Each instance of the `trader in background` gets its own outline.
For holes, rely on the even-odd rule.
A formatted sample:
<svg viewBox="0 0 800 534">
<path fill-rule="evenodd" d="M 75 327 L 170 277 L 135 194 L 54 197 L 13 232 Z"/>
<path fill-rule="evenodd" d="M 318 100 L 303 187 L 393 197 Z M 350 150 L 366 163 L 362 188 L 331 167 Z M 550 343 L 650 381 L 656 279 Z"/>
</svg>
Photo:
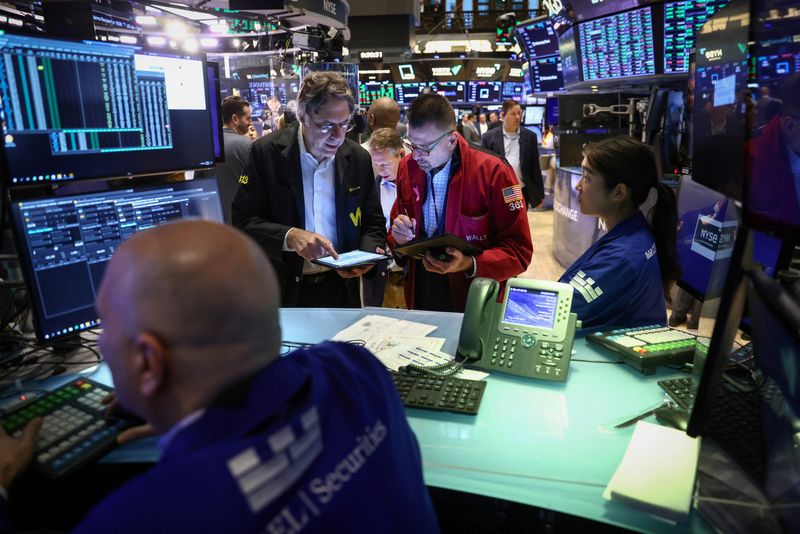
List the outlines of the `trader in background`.
<svg viewBox="0 0 800 534">
<path fill-rule="evenodd" d="M 435 532 L 439 529 L 423 478 L 420 451 L 388 373 L 367 350 L 349 344 L 326 343 L 280 358 L 279 290 L 273 270 L 257 244 L 233 228 L 201 220 L 169 224 L 134 235 L 113 255 L 96 304 L 104 323 L 99 346 L 112 373 L 118 400 L 130 411 L 150 422 L 160 434 L 161 460 L 154 468 L 115 491 L 89 513 L 75 532 L 259 532 L 318 531 Z M 18 439 L 8 438 L 0 427 L 0 483 L 5 489 L 32 458 L 39 419 Z"/>
<path fill-rule="evenodd" d="M 219 180 L 220 198 L 223 208 L 225 222 L 231 224 L 231 205 L 239 186 L 239 179 L 248 158 L 252 142 L 248 135 L 248 131 L 253 125 L 251 117 L 251 108 L 248 101 L 239 96 L 228 96 L 222 101 L 221 114 L 223 122 L 224 162 L 216 164 L 215 169 L 196 174 L 199 176 L 215 176 Z"/>
<path fill-rule="evenodd" d="M 400 119 L 400 111 L 399 106 L 396 101 L 388 97 L 381 97 L 372 102 L 367 113 L 366 118 L 368 129 L 370 135 L 379 129 L 384 128 L 396 129 Z M 360 145 L 366 150 L 369 150 L 369 139 Z"/>
<path fill-rule="evenodd" d="M 538 139 L 534 133 L 521 126 L 522 118 L 522 109 L 518 102 L 506 99 L 503 103 L 503 127 L 490 130 L 481 139 L 481 145 L 506 159 L 513 169 L 522 186 L 523 195 L 529 208 L 533 208 L 540 204 L 544 197 L 544 186 L 540 167 L 538 147 Z"/>
<path fill-rule="evenodd" d="M 456 118 L 452 107 L 445 97 L 435 94 L 420 95 L 413 101 L 408 112 L 408 144 L 414 152 L 400 162 L 397 181 L 397 200 L 393 208 L 389 242 L 391 249 L 415 239 L 451 233 L 484 250 L 479 256 L 469 256 L 454 248 L 446 247 L 447 259 L 438 259 L 429 252 L 422 260 L 410 259 L 405 286 L 407 308 L 443 311 L 463 311 L 469 286 L 474 276 L 487 277 L 502 282 L 524 272 L 532 259 L 533 250 L 525 205 L 520 185 L 511 168 L 495 155 L 470 144 L 456 132 Z"/>
<path fill-rule="evenodd" d="M 345 136 L 351 125 L 354 101 L 346 80 L 334 72 L 314 72 L 304 79 L 297 100 L 298 123 L 282 129 L 253 143 L 249 161 L 240 180 L 240 187 L 233 204 L 233 223 L 257 241 L 271 260 L 278 274 L 282 295 L 282 305 L 286 307 L 359 307 L 361 303 L 359 276 L 367 272 L 369 267 L 334 271 L 310 262 L 318 258 L 358 249 L 374 252 L 385 245 L 386 230 L 369 153 Z"/>
</svg>

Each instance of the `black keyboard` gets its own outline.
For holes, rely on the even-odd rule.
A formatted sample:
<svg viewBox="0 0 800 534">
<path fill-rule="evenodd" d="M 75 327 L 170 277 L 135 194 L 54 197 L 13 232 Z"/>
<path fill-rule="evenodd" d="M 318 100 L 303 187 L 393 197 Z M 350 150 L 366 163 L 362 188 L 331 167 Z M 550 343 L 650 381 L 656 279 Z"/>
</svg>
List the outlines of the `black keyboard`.
<svg viewBox="0 0 800 534">
<path fill-rule="evenodd" d="M 116 436 L 130 424 L 121 420 L 106 420 L 106 407 L 101 402 L 113 389 L 88 379 L 78 379 L 55 390 L 17 406 L 3 416 L 0 423 L 11 436 L 20 436 L 24 427 L 32 420 L 38 417 L 44 418 L 44 422 L 37 439 L 37 449 L 33 465 L 40 471 L 51 478 L 59 478 L 101 457 L 116 444 Z"/>
<path fill-rule="evenodd" d="M 397 390 L 403 403 L 407 407 L 452 412 L 471 415 L 477 415 L 481 400 L 487 383 L 482 381 L 424 375 L 415 375 L 390 371 Z"/>
</svg>

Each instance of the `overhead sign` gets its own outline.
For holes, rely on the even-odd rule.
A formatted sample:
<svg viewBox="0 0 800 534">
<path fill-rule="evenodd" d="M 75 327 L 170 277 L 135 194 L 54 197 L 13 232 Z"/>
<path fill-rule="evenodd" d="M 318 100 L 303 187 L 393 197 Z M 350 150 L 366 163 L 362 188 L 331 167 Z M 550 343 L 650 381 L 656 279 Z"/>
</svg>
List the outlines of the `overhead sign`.
<svg viewBox="0 0 800 534">
<path fill-rule="evenodd" d="M 383 51 L 364 51 L 359 53 L 359 57 L 360 61 L 379 62 L 383 61 Z"/>
</svg>

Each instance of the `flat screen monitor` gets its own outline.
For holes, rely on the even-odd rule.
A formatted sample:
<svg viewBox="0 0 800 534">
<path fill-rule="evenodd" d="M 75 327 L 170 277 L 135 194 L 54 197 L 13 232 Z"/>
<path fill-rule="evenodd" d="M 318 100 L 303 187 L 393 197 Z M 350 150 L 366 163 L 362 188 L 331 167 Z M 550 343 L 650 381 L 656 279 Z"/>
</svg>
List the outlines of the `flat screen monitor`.
<svg viewBox="0 0 800 534">
<path fill-rule="evenodd" d="M 465 101 L 466 91 L 466 82 L 452 81 L 447 81 L 445 82 L 432 82 L 428 85 L 432 91 L 443 96 L 452 103 L 462 103 Z"/>
<path fill-rule="evenodd" d="M 559 53 L 558 42 L 558 38 L 552 22 L 549 18 L 542 18 L 526 23 L 521 24 L 517 26 L 515 31 L 516 38 L 520 46 L 525 52 L 528 59 L 539 57 L 555 55 Z"/>
<path fill-rule="evenodd" d="M 502 100 L 511 99 L 519 101 L 525 96 L 525 83 L 523 82 L 505 81 L 507 82 L 503 82 L 502 89 Z"/>
<path fill-rule="evenodd" d="M 552 56 L 548 57 L 535 59 L 530 62 L 530 68 L 532 88 L 534 93 L 552 93 L 564 91 L 564 78 L 562 70 L 562 61 L 560 56 Z"/>
<path fill-rule="evenodd" d="M 558 97 L 548 97 L 546 103 L 546 112 L 545 117 L 547 126 L 554 126 L 559 124 L 559 101 Z"/>
<path fill-rule="evenodd" d="M 220 82 L 219 69 L 218 63 L 214 62 L 208 62 L 206 72 L 209 91 L 209 107 L 213 136 L 214 158 L 217 163 L 224 161 L 224 146 L 222 130 L 223 124 L 221 117 Z"/>
<path fill-rule="evenodd" d="M 654 0 L 570 0 L 569 2 L 573 12 L 576 21 L 581 22 L 592 19 L 635 8 L 652 2 Z"/>
<path fill-rule="evenodd" d="M 578 54 L 579 52 L 575 37 L 581 33 L 577 26 L 572 26 L 559 36 L 559 44 L 564 86 L 568 86 L 577 83 L 581 81 L 581 64 Z"/>
<path fill-rule="evenodd" d="M 540 106 L 530 105 L 526 106 L 524 114 L 524 125 L 532 125 L 541 126 L 544 116 L 545 110 L 545 106 Z"/>
<path fill-rule="evenodd" d="M 800 46 L 799 49 L 793 52 L 771 53 L 761 53 L 753 58 L 756 67 L 755 72 L 759 85 L 769 85 L 773 82 L 781 82 L 793 74 L 800 72 Z"/>
<path fill-rule="evenodd" d="M 197 57 L 145 53 L 134 47 L 86 41 L 78 42 L 24 36 L 0 35 L 0 90 L 5 118 L 3 136 L 11 186 L 58 181 L 147 174 L 213 167 L 215 158 L 208 80 L 205 62 Z"/>
<path fill-rule="evenodd" d="M 362 106 L 367 107 L 374 101 L 380 98 L 387 97 L 395 100 L 395 91 L 394 84 L 389 81 L 372 81 L 370 82 L 361 82 L 359 85 L 359 104 Z"/>
<path fill-rule="evenodd" d="M 581 23 L 579 39 L 582 64 L 583 81 L 587 81 L 656 75 L 656 58 L 652 9 L 647 7 L 609 16 Z"/>
<path fill-rule="evenodd" d="M 469 81 L 467 90 L 468 102 L 483 102 L 500 103 L 502 99 L 501 97 L 502 91 L 502 82 L 496 81 Z"/>
<path fill-rule="evenodd" d="M 663 7 L 664 13 L 664 74 L 677 74 L 689 72 L 689 55 L 695 44 L 697 34 L 704 24 L 710 18 L 721 8 L 728 4 L 730 0 L 683 0 L 675 2 L 666 2 Z"/>
<path fill-rule="evenodd" d="M 30 294 L 37 337 L 41 341 L 50 342 L 99 325 L 98 315 L 94 307 L 95 297 L 100 286 L 107 263 L 122 241 L 139 231 L 179 219 L 197 218 L 224 222 L 216 178 L 207 178 L 150 187 L 131 187 L 86 194 L 11 202 L 11 218 L 23 272 Z"/>
<path fill-rule="evenodd" d="M 395 89 L 396 101 L 401 105 L 408 105 L 419 96 L 428 90 L 428 84 L 425 82 L 414 82 L 410 83 L 395 84 Z"/>
</svg>

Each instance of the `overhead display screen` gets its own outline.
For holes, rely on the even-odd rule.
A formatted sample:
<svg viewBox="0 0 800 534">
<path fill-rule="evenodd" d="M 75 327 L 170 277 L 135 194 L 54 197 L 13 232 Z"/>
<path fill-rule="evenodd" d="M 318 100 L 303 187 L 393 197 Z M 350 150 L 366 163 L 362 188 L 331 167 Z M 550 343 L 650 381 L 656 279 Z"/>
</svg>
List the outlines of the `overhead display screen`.
<svg viewBox="0 0 800 534">
<path fill-rule="evenodd" d="M 503 100 L 510 99 L 518 100 L 524 97 L 524 82 L 503 82 L 502 91 L 502 96 Z"/>
<path fill-rule="evenodd" d="M 760 82 L 771 81 L 780 81 L 800 71 L 800 52 L 795 53 L 788 53 L 765 55 L 760 55 L 755 58 L 757 78 Z"/>
<path fill-rule="evenodd" d="M 562 65 L 563 81 L 564 85 L 581 82 L 581 73 L 580 62 L 578 56 L 578 49 L 576 41 L 576 34 L 581 34 L 577 26 L 573 26 L 565 31 L 559 38 L 559 47 Z M 533 72 L 532 74 L 532 84 L 533 82 Z"/>
<path fill-rule="evenodd" d="M 487 102 L 500 103 L 502 91 L 502 82 L 492 81 L 470 81 L 468 84 L 468 102 Z"/>
<path fill-rule="evenodd" d="M 451 81 L 449 82 L 431 82 L 429 86 L 433 92 L 443 96 L 452 103 L 465 102 L 466 82 L 461 82 Z"/>
<path fill-rule="evenodd" d="M 416 98 L 422 94 L 428 88 L 428 84 L 424 82 L 419 82 L 417 83 L 413 83 L 395 84 L 395 92 L 397 104 L 409 104 Z"/>
<path fill-rule="evenodd" d="M 703 24 L 720 9 L 728 4 L 730 0 L 684 0 L 677 2 L 669 2 L 664 4 L 664 74 L 687 73 L 689 66 L 689 54 L 695 45 L 697 32 L 702 28 Z"/>
<path fill-rule="evenodd" d="M 542 20 L 520 25 L 516 29 L 516 37 L 520 46 L 525 52 L 528 58 L 531 59 L 536 57 L 551 56 L 559 53 L 557 35 L 550 19 Z"/>
<path fill-rule="evenodd" d="M 564 81 L 561 58 L 558 56 L 551 56 L 553 57 L 541 58 L 531 61 L 530 66 L 532 88 L 534 93 L 541 93 L 558 92 L 564 90 Z"/>
<path fill-rule="evenodd" d="M 584 81 L 651 75 L 655 75 L 655 48 L 654 44 L 652 14 L 650 8 L 644 8 L 589 21 L 581 24 L 579 38 L 583 77 Z"/>
<path fill-rule="evenodd" d="M 383 81 L 379 82 L 363 82 L 359 84 L 359 104 L 362 106 L 369 106 L 371 103 L 379 98 L 386 97 L 393 99 L 395 99 L 395 93 L 394 84 L 388 81 Z"/>
<path fill-rule="evenodd" d="M 650 0 L 570 0 L 570 5 L 574 14 L 575 19 L 580 22 L 595 18 L 630 9 L 633 9 L 645 4 L 650 3 Z"/>
</svg>

